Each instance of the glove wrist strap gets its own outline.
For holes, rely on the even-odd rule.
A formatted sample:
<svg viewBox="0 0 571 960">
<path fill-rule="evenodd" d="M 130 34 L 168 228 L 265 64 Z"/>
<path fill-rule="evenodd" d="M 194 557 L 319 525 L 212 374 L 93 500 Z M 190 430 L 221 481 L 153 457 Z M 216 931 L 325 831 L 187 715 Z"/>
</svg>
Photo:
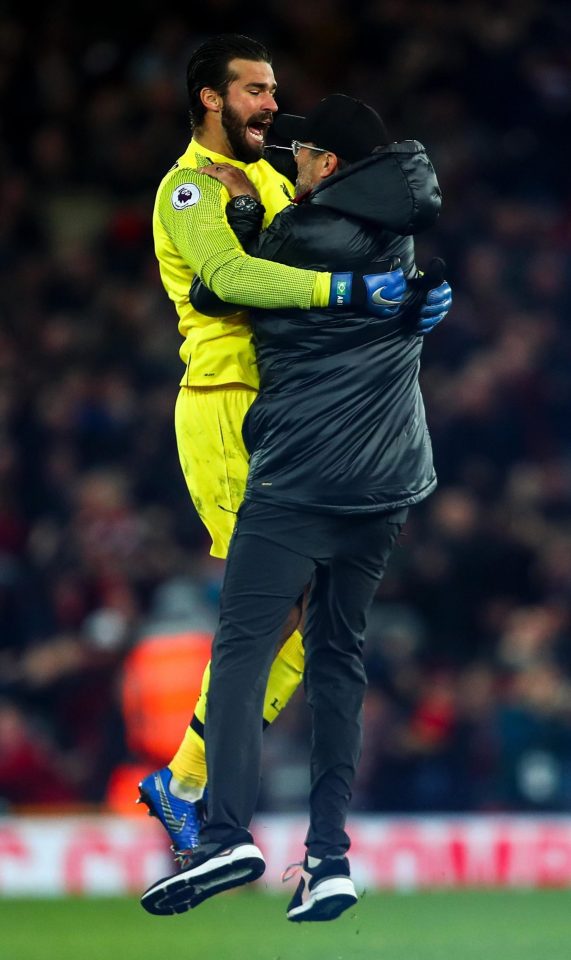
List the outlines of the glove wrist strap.
<svg viewBox="0 0 571 960">
<path fill-rule="evenodd" d="M 341 308 L 345 308 L 351 305 L 353 278 L 352 272 L 337 272 L 332 274 L 330 297 L 329 306 Z"/>
</svg>

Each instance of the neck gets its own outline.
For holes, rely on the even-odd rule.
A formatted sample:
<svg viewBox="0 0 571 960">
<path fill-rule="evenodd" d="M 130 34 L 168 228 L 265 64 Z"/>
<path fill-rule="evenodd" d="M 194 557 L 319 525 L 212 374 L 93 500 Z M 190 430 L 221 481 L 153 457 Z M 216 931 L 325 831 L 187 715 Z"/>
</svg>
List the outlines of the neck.
<svg viewBox="0 0 571 960">
<path fill-rule="evenodd" d="M 193 138 L 202 146 L 229 159 L 236 159 L 221 125 L 212 125 L 205 122 L 200 127 L 196 127 L 193 131 Z"/>
</svg>

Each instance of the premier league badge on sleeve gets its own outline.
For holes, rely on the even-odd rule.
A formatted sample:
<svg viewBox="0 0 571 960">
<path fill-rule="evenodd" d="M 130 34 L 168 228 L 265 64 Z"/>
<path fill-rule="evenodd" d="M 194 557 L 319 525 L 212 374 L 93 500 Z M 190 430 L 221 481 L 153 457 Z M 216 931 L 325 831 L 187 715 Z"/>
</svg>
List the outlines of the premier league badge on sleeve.
<svg viewBox="0 0 571 960">
<path fill-rule="evenodd" d="M 174 209 L 181 210 L 193 206 L 201 199 L 201 193 L 199 189 L 195 184 L 187 183 L 177 187 L 172 194 L 171 199 Z"/>
</svg>

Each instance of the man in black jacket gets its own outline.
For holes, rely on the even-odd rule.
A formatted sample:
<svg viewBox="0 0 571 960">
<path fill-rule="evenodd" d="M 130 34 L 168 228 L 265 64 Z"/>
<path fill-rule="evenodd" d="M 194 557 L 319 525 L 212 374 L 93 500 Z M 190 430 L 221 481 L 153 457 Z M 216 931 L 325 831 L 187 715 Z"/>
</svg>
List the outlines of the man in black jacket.
<svg viewBox="0 0 571 960">
<path fill-rule="evenodd" d="M 433 222 L 441 204 L 436 179 L 423 147 L 415 141 L 389 145 L 380 117 L 362 102 L 336 95 L 321 102 L 309 118 L 281 117 L 280 132 L 292 138 L 298 169 L 298 201 L 281 213 L 264 233 L 258 236 L 263 208 L 240 172 L 212 171 L 234 195 L 226 213 L 247 252 L 290 264 L 329 270 L 387 259 L 399 262 L 411 285 L 406 303 L 395 317 L 387 319 L 352 312 L 280 310 L 250 312 L 262 387 L 244 422 L 244 438 L 250 454 L 249 478 L 227 560 L 218 631 L 214 640 L 206 724 L 206 744 L 209 779 L 208 818 L 187 869 L 150 887 L 141 902 L 153 914 L 183 913 L 219 891 L 256 879 L 266 865 L 248 830 L 257 797 L 261 756 L 262 706 L 270 665 L 284 620 L 307 584 L 312 583 L 305 629 L 305 686 L 313 717 L 310 816 L 303 875 L 286 914 L 292 921 L 332 919 L 357 900 L 346 855 L 350 842 L 344 827 L 360 748 L 362 704 L 366 683 L 362 653 L 366 615 L 410 506 L 426 497 L 437 485 L 418 377 L 422 338 L 418 336 L 417 273 L 412 234 Z M 450 288 L 444 284 L 427 297 L 420 314 L 450 306 Z M 206 314 L 218 311 L 217 302 L 200 300 L 194 304 Z M 209 296 L 198 289 L 195 298 Z"/>
</svg>

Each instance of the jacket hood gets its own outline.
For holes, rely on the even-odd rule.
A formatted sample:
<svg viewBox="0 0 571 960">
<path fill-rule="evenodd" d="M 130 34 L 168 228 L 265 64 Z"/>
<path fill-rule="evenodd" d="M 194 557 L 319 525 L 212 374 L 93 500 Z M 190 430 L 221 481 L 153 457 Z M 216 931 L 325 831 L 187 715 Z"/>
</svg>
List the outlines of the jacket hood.
<svg viewBox="0 0 571 960">
<path fill-rule="evenodd" d="M 400 235 L 413 235 L 433 225 L 439 216 L 442 200 L 442 195 L 433 166 L 428 157 L 424 146 L 417 140 L 407 140 L 376 148 L 372 155 L 347 167 L 321 184 L 310 193 L 308 202 L 322 205 L 342 214 L 373 222 L 385 229 Z"/>
</svg>

